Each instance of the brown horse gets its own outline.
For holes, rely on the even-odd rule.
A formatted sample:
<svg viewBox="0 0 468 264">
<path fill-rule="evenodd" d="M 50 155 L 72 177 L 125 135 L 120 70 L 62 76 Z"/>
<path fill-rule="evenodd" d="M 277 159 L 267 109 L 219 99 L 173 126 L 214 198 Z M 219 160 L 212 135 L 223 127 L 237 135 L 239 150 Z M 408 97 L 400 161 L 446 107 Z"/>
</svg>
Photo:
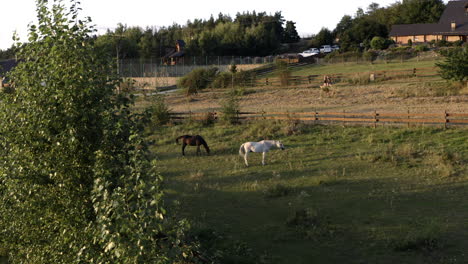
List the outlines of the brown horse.
<svg viewBox="0 0 468 264">
<path fill-rule="evenodd" d="M 210 150 L 207 143 L 206 142 L 200 135 L 190 136 L 192 135 L 184 135 L 177 138 L 176 137 L 176 141 L 177 145 L 179 143 L 179 139 L 182 139 L 182 155 L 186 156 L 184 150 L 187 145 L 192 146 L 197 146 L 197 155 L 201 154 L 200 151 L 200 145 L 203 145 L 208 155 L 209 155 L 210 151 Z"/>
</svg>

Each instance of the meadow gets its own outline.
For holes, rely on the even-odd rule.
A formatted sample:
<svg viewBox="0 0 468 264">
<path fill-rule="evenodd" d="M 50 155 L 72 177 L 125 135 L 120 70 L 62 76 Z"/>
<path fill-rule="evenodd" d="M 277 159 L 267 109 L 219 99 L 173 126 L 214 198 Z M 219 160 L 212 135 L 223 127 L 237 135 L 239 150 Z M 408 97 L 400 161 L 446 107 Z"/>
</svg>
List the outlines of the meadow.
<svg viewBox="0 0 468 264">
<path fill-rule="evenodd" d="M 190 220 L 192 233 L 205 249 L 219 255 L 223 263 L 467 263 L 468 241 L 467 181 L 468 141 L 466 137 L 468 131 L 465 127 L 447 129 L 432 127 L 401 127 L 383 126 L 375 128 L 310 125 L 268 120 L 231 126 L 219 124 L 205 126 L 199 123 L 186 123 L 156 128 L 148 132 L 161 174 L 165 177 L 166 205 L 171 215 Z M 266 166 L 261 166 L 261 154 L 256 153 L 249 156 L 250 167 L 246 167 L 238 153 L 239 147 L 245 141 L 258 141 L 264 139 L 280 139 L 287 149 L 268 152 Z M 185 134 L 200 134 L 206 139 L 212 151 L 212 155 L 195 156 L 196 147 L 187 147 L 185 158 L 181 154 L 181 146 L 175 144 L 175 137 Z"/>
</svg>

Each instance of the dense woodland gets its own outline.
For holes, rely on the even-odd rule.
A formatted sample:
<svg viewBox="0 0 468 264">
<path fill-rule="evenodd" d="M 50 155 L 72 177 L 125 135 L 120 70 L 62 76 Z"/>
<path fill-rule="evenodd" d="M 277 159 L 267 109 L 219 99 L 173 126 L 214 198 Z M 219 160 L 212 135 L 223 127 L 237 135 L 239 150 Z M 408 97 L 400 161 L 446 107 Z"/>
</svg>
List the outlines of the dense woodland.
<svg viewBox="0 0 468 264">
<path fill-rule="evenodd" d="M 180 39 L 186 42 L 186 54 L 190 56 L 264 56 L 288 52 L 286 43 L 291 43 L 299 41 L 299 36 L 293 21 L 286 21 L 280 11 L 272 14 L 254 11 L 250 12 L 237 13 L 235 17 L 220 13 L 217 17 L 211 16 L 209 20 L 198 19 L 190 20 L 184 25 L 175 24 L 167 27 L 153 28 L 129 27 L 120 23 L 115 30 L 108 30 L 105 34 L 95 37 L 96 45 L 113 56 L 118 54 L 120 59 L 137 58 L 149 59 L 162 57 L 167 54 L 167 49 L 173 47 L 176 40 Z M 370 4 L 365 10 L 359 8 L 354 15 L 344 15 L 334 29 L 322 28 L 308 43 L 308 47 L 317 47 L 321 45 L 337 43 L 341 45 L 343 51 L 352 51 L 369 48 L 371 39 L 376 36 L 387 38 L 392 25 L 396 24 L 423 23 L 437 22 L 445 7 L 443 0 L 403 0 L 385 7 L 375 3 Z M 12 49 L 0 52 L 0 59 L 13 58 L 14 54 Z"/>
</svg>

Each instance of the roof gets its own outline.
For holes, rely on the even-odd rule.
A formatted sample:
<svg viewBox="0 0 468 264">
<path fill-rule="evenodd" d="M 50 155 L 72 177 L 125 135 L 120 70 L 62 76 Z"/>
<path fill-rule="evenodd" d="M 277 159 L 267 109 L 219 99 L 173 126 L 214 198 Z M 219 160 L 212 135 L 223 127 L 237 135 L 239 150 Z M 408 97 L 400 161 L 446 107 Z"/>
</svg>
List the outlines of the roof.
<svg viewBox="0 0 468 264">
<path fill-rule="evenodd" d="M 449 1 L 438 23 L 424 24 L 411 24 L 393 25 L 391 31 L 389 35 L 392 36 L 425 35 L 433 34 L 436 35 L 453 35 L 468 34 L 468 14 L 467 10 L 468 4 L 468 0 L 464 0 L 460 1 Z M 451 23 L 456 22 L 456 26 L 455 30 L 451 30 Z"/>
<path fill-rule="evenodd" d="M 177 40 L 176 43 L 177 44 L 181 47 L 185 47 L 186 43 L 182 40 Z"/>
<path fill-rule="evenodd" d="M 16 60 L 12 59 L 10 60 L 8 60 L 0 61 L 0 75 L 2 75 L 4 73 L 11 71 L 17 64 Z"/>
</svg>

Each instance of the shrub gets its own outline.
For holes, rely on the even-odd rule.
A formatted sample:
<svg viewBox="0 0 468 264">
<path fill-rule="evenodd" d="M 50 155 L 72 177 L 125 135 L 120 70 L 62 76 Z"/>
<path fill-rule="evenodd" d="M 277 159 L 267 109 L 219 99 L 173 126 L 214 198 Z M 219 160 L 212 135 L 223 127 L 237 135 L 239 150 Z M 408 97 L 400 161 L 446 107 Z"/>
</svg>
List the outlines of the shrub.
<svg viewBox="0 0 468 264">
<path fill-rule="evenodd" d="M 178 87 L 186 89 L 186 94 L 189 95 L 198 93 L 199 90 L 207 88 L 215 78 L 219 72 L 218 68 L 214 67 L 209 69 L 202 68 L 198 68 L 189 73 L 178 81 Z"/>
<path fill-rule="evenodd" d="M 427 45 L 421 44 L 422 45 L 418 45 L 415 47 L 414 48 L 415 51 L 420 52 L 428 51 L 429 49 Z"/>
<path fill-rule="evenodd" d="M 170 114 L 169 109 L 165 102 L 164 97 L 163 95 L 157 94 L 158 95 L 153 95 L 150 100 L 151 104 L 151 105 L 147 110 L 150 116 L 150 122 L 151 126 L 163 125 L 168 123 L 170 120 Z"/>
<path fill-rule="evenodd" d="M 410 48 L 413 44 L 413 41 L 410 39 L 409 38 L 407 43 L 409 47 L 410 45 Z"/>
<path fill-rule="evenodd" d="M 436 46 L 439 47 L 446 47 L 451 46 L 451 43 L 445 40 L 440 40 L 436 42 Z"/>
<path fill-rule="evenodd" d="M 382 50 L 387 48 L 388 47 L 388 43 L 385 38 L 377 36 L 375 37 L 373 37 L 370 43 L 371 48 L 375 50 Z"/>
<path fill-rule="evenodd" d="M 440 73 L 442 77 L 447 80 L 451 80 L 460 82 L 465 84 L 468 79 L 468 47 L 456 47 L 458 48 L 445 49 L 440 51 L 440 54 L 445 57 L 443 62 L 436 63 L 436 66 L 440 68 Z"/>
<path fill-rule="evenodd" d="M 213 88 L 227 88 L 232 86 L 233 84 L 233 73 L 223 72 L 219 74 L 218 74 L 211 84 L 210 86 Z"/>
<path fill-rule="evenodd" d="M 256 77 L 255 72 L 251 71 L 243 71 L 241 70 L 235 74 L 235 79 L 234 77 L 235 83 L 236 85 L 241 86 L 247 86 L 252 87 L 250 86 L 255 86 L 255 79 Z"/>
<path fill-rule="evenodd" d="M 289 68 L 288 70 L 288 65 L 285 61 L 277 60 L 275 64 L 276 64 L 277 71 L 277 75 L 279 79 L 282 86 L 288 86 L 289 84 L 289 78 L 291 74 Z"/>
<path fill-rule="evenodd" d="M 238 71 L 240 72 L 232 73 L 224 72 L 217 74 L 215 78 L 211 84 L 210 87 L 215 88 L 223 88 L 236 87 L 251 86 L 255 85 L 255 74 L 254 72 L 246 71 Z"/>
<path fill-rule="evenodd" d="M 238 113 L 240 109 L 238 97 L 233 93 L 228 91 L 226 99 L 222 102 L 221 107 L 221 114 L 222 112 L 221 120 L 230 124 L 234 124 L 238 123 Z"/>
<path fill-rule="evenodd" d="M 461 40 L 458 40 L 454 42 L 451 44 L 455 47 L 459 47 L 463 46 L 463 45 L 465 42 Z"/>
</svg>

